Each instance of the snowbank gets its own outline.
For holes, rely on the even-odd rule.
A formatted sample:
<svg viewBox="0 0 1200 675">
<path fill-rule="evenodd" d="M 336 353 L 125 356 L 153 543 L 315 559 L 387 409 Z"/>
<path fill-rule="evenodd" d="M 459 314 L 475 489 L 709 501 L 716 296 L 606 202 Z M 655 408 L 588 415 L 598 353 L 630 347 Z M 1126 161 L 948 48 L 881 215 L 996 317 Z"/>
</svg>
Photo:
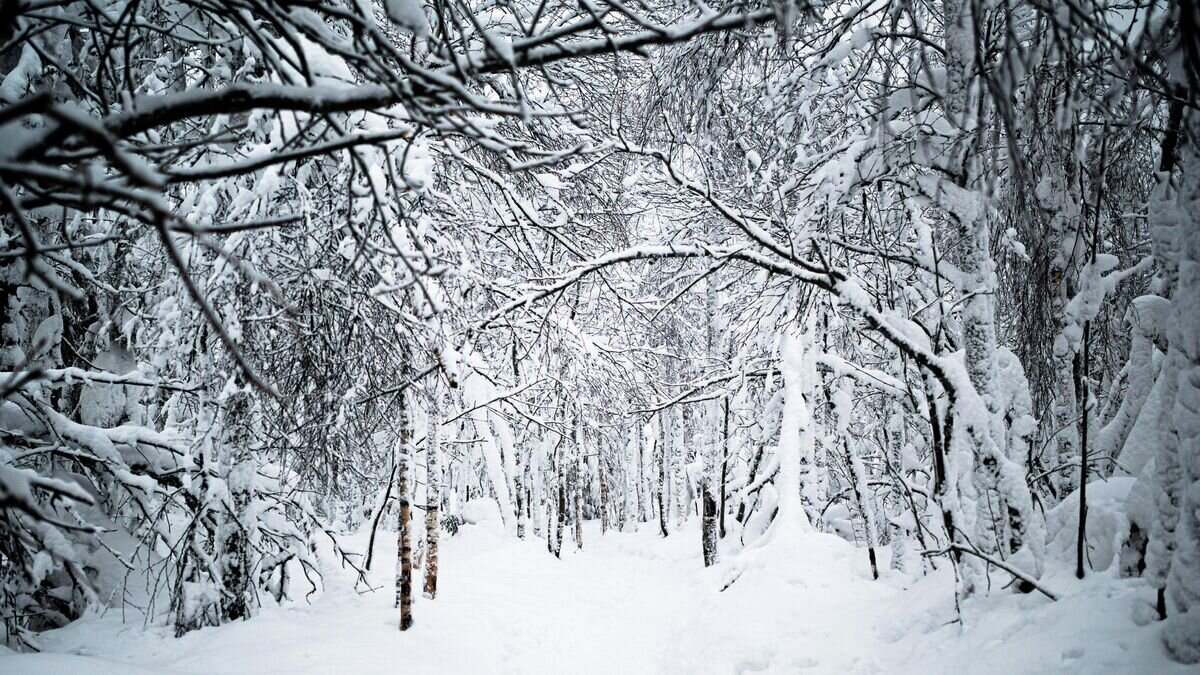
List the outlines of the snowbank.
<svg viewBox="0 0 1200 675">
<path fill-rule="evenodd" d="M 487 498 L 477 498 L 469 501 L 464 505 L 461 514 L 464 522 L 474 525 L 489 524 L 503 527 L 500 511 L 495 501 Z"/>
<path fill-rule="evenodd" d="M 1116 476 L 1105 480 L 1088 482 L 1087 493 L 1088 510 L 1086 531 L 1087 557 L 1094 571 L 1107 571 L 1115 561 L 1129 533 L 1130 522 L 1126 514 L 1126 501 L 1135 481 L 1134 477 Z M 1047 533 L 1049 541 L 1048 554 L 1062 561 L 1075 560 L 1079 518 L 1079 493 L 1075 490 L 1046 514 Z"/>
</svg>

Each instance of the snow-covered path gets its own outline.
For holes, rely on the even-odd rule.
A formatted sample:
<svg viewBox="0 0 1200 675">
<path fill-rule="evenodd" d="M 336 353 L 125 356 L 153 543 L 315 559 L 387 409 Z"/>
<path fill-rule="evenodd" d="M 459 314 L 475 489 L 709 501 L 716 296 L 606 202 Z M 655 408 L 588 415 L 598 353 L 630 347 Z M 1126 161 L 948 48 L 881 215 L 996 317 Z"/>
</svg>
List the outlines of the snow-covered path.
<svg viewBox="0 0 1200 675">
<path fill-rule="evenodd" d="M 662 547 L 652 535 L 617 535 L 603 538 L 591 522 L 585 535 L 586 552 L 577 552 L 568 538 L 561 562 L 550 556 L 541 540 L 518 542 L 501 533 L 469 526 L 443 543 L 439 596 L 435 602 L 417 598 L 413 630 L 399 633 L 389 576 L 395 565 L 391 533 L 380 535 L 387 554 L 377 562 L 371 579 L 380 590 L 359 594 L 349 590 L 350 576 L 330 573 L 330 589 L 310 604 L 266 608 L 252 622 L 203 630 L 178 640 L 167 639 L 167 630 L 154 626 L 148 639 L 139 624 L 113 629 L 114 639 L 96 645 L 94 635 L 100 624 L 114 624 L 114 616 L 85 621 L 50 635 L 50 650 L 93 657 L 86 660 L 53 654 L 21 658 L 21 665 L 68 669 L 76 661 L 93 673 L 106 660 L 116 672 L 131 672 L 114 662 L 118 654 L 137 654 L 136 665 L 158 672 L 222 673 L 227 672 L 504 673 L 546 672 L 611 673 L 666 672 L 672 667 L 664 660 L 672 647 L 663 639 L 697 601 L 695 575 L 685 573 L 686 567 L 699 566 L 699 557 L 679 538 Z"/>
<path fill-rule="evenodd" d="M 638 533 L 610 533 L 602 537 L 590 522 L 579 553 L 568 538 L 562 561 L 550 557 L 541 540 L 520 542 L 501 532 L 473 525 L 444 541 L 439 598 L 416 601 L 414 629 L 399 633 L 390 584 L 395 554 L 388 545 L 372 576 L 377 592 L 354 593 L 345 573 L 330 571 L 328 590 L 310 603 L 265 608 L 250 622 L 205 629 L 174 640 L 165 627 L 122 623 L 116 613 L 86 619 L 43 637 L 46 654 L 0 656 L 0 673 L 164 673 L 685 673 L 1104 672 L 1172 672 L 1183 667 L 1167 663 L 1153 628 L 1134 628 L 1128 611 L 1144 593 L 1140 580 L 1095 580 L 1051 606 L 1044 598 L 999 592 L 964 612 L 970 626 L 964 633 L 954 619 L 949 575 L 933 575 L 902 591 L 908 580 L 894 576 L 871 582 L 862 552 L 831 535 L 812 534 L 760 554 L 727 555 L 728 563 L 707 571 L 700 566 L 698 532 L 688 527 L 664 540 L 649 527 Z M 1061 589 L 1069 577 L 1050 579 Z"/>
<path fill-rule="evenodd" d="M 568 540 L 562 562 L 551 558 L 540 541 L 523 544 L 508 543 L 479 551 L 459 550 L 455 559 L 444 557 L 443 590 L 436 602 L 421 602 L 415 611 L 421 625 L 412 636 L 425 643 L 414 663 L 428 662 L 428 672 L 663 672 L 664 632 L 677 621 L 680 611 L 694 603 L 693 575 L 680 574 L 680 560 L 649 555 L 632 555 L 625 537 L 600 538 L 593 527 L 584 534 L 589 551 L 580 554 Z M 459 642 L 462 635 L 474 635 L 474 644 L 465 650 Z M 395 623 L 390 605 L 386 612 L 389 622 Z"/>
</svg>

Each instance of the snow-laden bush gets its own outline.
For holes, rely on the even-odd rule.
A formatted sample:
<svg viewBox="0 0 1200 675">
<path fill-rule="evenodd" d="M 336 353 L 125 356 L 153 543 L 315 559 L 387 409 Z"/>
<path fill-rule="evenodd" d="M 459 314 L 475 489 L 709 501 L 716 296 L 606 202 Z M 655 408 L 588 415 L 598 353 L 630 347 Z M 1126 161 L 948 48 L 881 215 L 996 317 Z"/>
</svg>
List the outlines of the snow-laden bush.
<svg viewBox="0 0 1200 675">
<path fill-rule="evenodd" d="M 1086 525 L 1087 558 L 1093 570 L 1102 571 L 1110 569 L 1117 560 L 1130 532 L 1130 521 L 1126 513 L 1126 500 L 1135 481 L 1133 477 L 1121 476 L 1089 482 L 1087 489 L 1088 511 Z M 1079 491 L 1074 491 L 1046 513 L 1048 552 L 1063 561 L 1071 561 L 1075 559 L 1079 524 Z"/>
<path fill-rule="evenodd" d="M 477 498 L 468 501 L 462 508 L 462 520 L 466 523 L 474 525 L 491 525 L 502 527 L 502 522 L 500 511 L 494 499 L 488 498 Z"/>
</svg>

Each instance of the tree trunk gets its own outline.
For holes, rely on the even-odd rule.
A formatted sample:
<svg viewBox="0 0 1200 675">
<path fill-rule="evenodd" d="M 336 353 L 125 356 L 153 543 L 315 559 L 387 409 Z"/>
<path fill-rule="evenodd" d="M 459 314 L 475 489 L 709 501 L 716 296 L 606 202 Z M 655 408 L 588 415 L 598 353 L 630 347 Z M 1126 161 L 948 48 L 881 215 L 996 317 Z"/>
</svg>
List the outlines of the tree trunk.
<svg viewBox="0 0 1200 675">
<path fill-rule="evenodd" d="M 425 529 L 426 527 L 426 548 L 425 573 L 423 595 L 430 600 L 436 598 L 438 569 L 439 520 L 441 498 L 441 484 L 442 476 L 440 462 L 440 417 L 436 400 L 431 407 L 428 420 L 426 461 L 427 471 Z"/>
<path fill-rule="evenodd" d="M 670 487 L 668 480 L 667 461 L 668 461 L 667 426 L 666 412 L 659 412 L 659 422 L 661 439 L 658 447 L 659 468 L 658 483 L 659 487 L 658 496 L 659 517 L 661 533 L 665 537 L 669 535 Z"/>
<path fill-rule="evenodd" d="M 518 459 L 517 464 L 517 470 L 514 478 L 515 486 L 516 530 L 516 534 L 519 539 L 524 539 L 526 535 L 526 500 L 525 487 L 523 484 L 524 477 L 521 468 L 521 463 Z"/>
<path fill-rule="evenodd" d="M 222 619 L 228 621 L 249 619 L 252 611 L 251 563 L 247 530 L 254 525 L 244 520 L 250 505 L 255 469 L 250 459 L 248 426 L 250 422 L 250 394 L 243 390 L 229 397 L 226 402 L 224 419 L 227 438 L 225 451 L 229 461 L 226 467 L 226 482 L 234 512 L 226 516 L 221 524 L 222 537 L 220 542 L 223 592 L 220 603 Z"/>
<path fill-rule="evenodd" d="M 950 532 L 956 543 L 968 543 L 986 553 L 999 551 L 1013 542 L 1029 550 L 1035 569 L 1026 571 L 1034 578 L 1039 576 L 1045 536 L 1027 484 L 1002 452 L 1004 433 L 996 390 L 995 373 L 996 330 L 992 298 L 997 286 L 991 250 L 990 226 L 982 186 L 987 185 L 982 156 L 983 95 L 976 60 L 981 37 L 976 34 L 976 25 L 987 18 L 971 15 L 980 6 L 963 0 L 943 0 L 946 53 L 946 92 L 943 98 L 946 117 L 960 132 L 957 158 L 951 160 L 956 183 L 941 185 L 949 203 L 946 208 L 956 218 L 963 249 L 959 263 L 962 274 L 962 340 L 968 377 L 986 412 L 982 419 L 972 411 L 975 407 L 952 400 L 952 409 L 960 424 L 950 426 L 969 435 L 969 446 L 956 437 L 946 445 L 959 461 L 973 461 L 978 490 L 967 475 L 959 481 L 959 498 L 967 509 L 975 497 L 979 524 L 971 531 Z M 962 569 L 962 590 L 967 596 L 985 582 L 983 566 L 972 560 Z M 952 398 L 962 397 L 967 392 L 953 392 Z"/>
<path fill-rule="evenodd" d="M 582 494 L 583 490 L 582 479 L 582 472 L 577 468 L 573 487 L 574 517 L 574 537 L 577 549 L 582 549 L 583 545 L 583 531 Z"/>
<path fill-rule="evenodd" d="M 633 426 L 635 446 L 636 466 L 636 503 L 636 522 L 641 523 L 647 521 L 647 510 L 645 490 L 645 455 L 643 441 L 643 426 L 641 420 L 635 420 Z"/>
<path fill-rule="evenodd" d="M 557 557 L 561 558 L 561 553 L 564 530 L 564 523 L 566 508 L 566 488 L 562 466 L 561 448 L 555 450 L 554 468 L 557 486 L 557 497 L 556 502 L 554 532 L 551 552 Z"/>
<path fill-rule="evenodd" d="M 600 510 L 601 532 L 603 534 L 607 532 L 608 526 L 608 514 L 609 498 L 607 482 L 605 476 L 604 465 L 602 457 L 597 455 L 597 473 L 599 485 L 600 499 Z M 598 447 L 597 452 L 600 452 Z"/>
<path fill-rule="evenodd" d="M 700 482 L 702 519 L 701 523 L 703 560 L 706 568 L 718 562 L 718 507 L 714 482 L 717 478 L 718 449 L 724 446 L 717 440 L 724 435 L 717 430 L 719 403 L 714 400 L 704 404 L 704 413 L 697 427 L 703 435 L 700 450 L 703 454 L 703 471 Z M 705 346 L 707 366 L 711 368 L 717 364 L 717 339 L 714 320 L 716 300 L 715 275 L 710 275 L 705 282 Z"/>
<path fill-rule="evenodd" d="M 888 464 L 894 473 L 896 483 L 885 499 L 884 509 L 889 521 L 890 546 L 892 554 L 890 568 L 902 573 L 906 572 L 906 550 L 904 529 L 897 523 L 906 510 L 904 488 L 903 483 L 906 479 L 904 468 L 904 450 L 906 438 L 905 413 L 909 412 L 904 404 L 898 401 L 893 401 L 890 407 L 890 414 L 883 428 L 886 443 Z M 894 374 L 903 381 L 903 366 L 897 358 Z M 920 514 L 914 511 L 913 515 L 918 532 L 920 529 Z"/>
<path fill-rule="evenodd" d="M 729 431 L 729 400 L 726 396 L 723 400 L 722 462 L 721 466 L 719 514 L 719 537 L 724 538 L 727 532 L 726 527 L 727 493 L 730 436 Z"/>
<path fill-rule="evenodd" d="M 398 559 L 399 571 L 396 581 L 396 604 L 400 610 L 400 631 L 406 631 L 412 626 L 413 620 L 411 611 L 412 599 L 412 548 L 409 530 L 410 518 L 410 503 L 408 481 L 408 472 L 409 448 L 411 437 L 411 418 L 405 398 L 402 394 L 400 400 L 400 444 L 398 462 L 398 493 L 399 507 L 398 542 L 399 555 Z"/>
<path fill-rule="evenodd" d="M 865 536 L 867 542 L 868 558 L 872 573 L 873 579 L 878 579 L 879 575 L 876 556 L 877 536 L 875 519 L 868 496 L 865 492 L 868 483 L 867 478 L 864 474 L 865 468 L 860 458 L 856 455 L 848 437 L 843 436 L 842 440 L 848 468 L 850 472 L 850 481 L 854 498 L 864 522 Z"/>
<path fill-rule="evenodd" d="M 676 529 L 682 527 L 688 518 L 688 512 L 691 506 L 688 496 L 690 489 L 685 472 L 685 466 L 687 462 L 687 446 L 682 442 L 686 437 L 686 421 L 682 413 L 672 408 L 672 416 L 678 418 L 672 425 L 672 430 L 676 435 L 678 442 L 669 445 L 672 453 L 671 464 L 672 502 L 672 512 Z"/>
<path fill-rule="evenodd" d="M 389 473 L 389 479 L 383 497 L 374 514 L 365 562 L 365 569 L 370 570 L 373 562 L 374 548 L 377 530 L 380 522 L 389 502 L 397 471 L 397 467 L 394 463 Z"/>
</svg>

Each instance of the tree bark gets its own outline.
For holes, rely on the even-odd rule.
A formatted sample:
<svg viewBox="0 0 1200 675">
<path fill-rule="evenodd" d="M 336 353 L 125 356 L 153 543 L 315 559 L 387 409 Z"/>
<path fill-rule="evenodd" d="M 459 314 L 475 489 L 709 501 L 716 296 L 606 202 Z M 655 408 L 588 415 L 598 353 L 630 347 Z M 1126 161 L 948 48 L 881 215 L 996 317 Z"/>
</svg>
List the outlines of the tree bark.
<svg viewBox="0 0 1200 675">
<path fill-rule="evenodd" d="M 225 516 L 221 525 L 222 583 L 224 592 L 220 602 L 222 618 L 227 621 L 248 619 L 252 612 L 251 564 L 247 531 L 251 524 L 242 520 L 250 505 L 255 470 L 250 458 L 248 426 L 250 422 L 250 394 L 244 391 L 231 395 L 225 405 L 224 417 L 227 440 L 225 451 L 229 459 L 226 478 L 234 513 Z"/>
<path fill-rule="evenodd" d="M 437 590 L 439 527 L 439 519 L 441 499 L 440 432 L 441 422 L 436 399 L 431 406 L 428 420 L 426 460 L 427 472 L 425 529 L 426 527 L 426 552 L 423 594 L 427 599 L 435 599 Z"/>
<path fill-rule="evenodd" d="M 666 436 L 664 414 L 660 412 L 659 419 L 661 438 L 656 452 L 658 461 L 657 494 L 657 503 L 659 514 L 659 524 L 661 533 L 664 538 L 669 535 L 668 520 L 669 514 L 667 500 L 669 498 L 666 467 L 666 450 L 665 446 Z"/>
<path fill-rule="evenodd" d="M 400 395 L 400 446 L 398 458 L 398 495 L 399 505 L 398 544 L 399 554 L 398 558 L 399 572 L 396 579 L 396 603 L 400 611 L 399 629 L 406 632 L 413 624 L 411 608 L 412 602 L 412 548 L 409 530 L 410 518 L 410 505 L 408 479 L 408 470 L 409 448 L 411 437 L 411 419 L 405 396 Z"/>
<path fill-rule="evenodd" d="M 598 454 L 597 459 L 597 473 L 599 485 L 600 499 L 600 510 L 601 532 L 603 534 L 607 532 L 608 526 L 608 512 L 609 500 L 608 487 L 605 475 L 603 458 Z M 599 453 L 599 447 L 596 451 Z"/>
<path fill-rule="evenodd" d="M 564 532 L 566 505 L 566 488 L 562 466 L 561 448 L 555 450 L 555 469 L 557 488 L 556 508 L 553 540 L 551 552 L 557 557 L 561 558 L 561 551 Z"/>
<path fill-rule="evenodd" d="M 720 482 L 719 523 L 719 538 L 724 538 L 727 532 L 726 527 L 727 493 L 729 453 L 729 442 L 730 438 L 729 429 L 729 400 L 726 396 L 723 400 L 723 431 L 721 475 Z"/>
</svg>

